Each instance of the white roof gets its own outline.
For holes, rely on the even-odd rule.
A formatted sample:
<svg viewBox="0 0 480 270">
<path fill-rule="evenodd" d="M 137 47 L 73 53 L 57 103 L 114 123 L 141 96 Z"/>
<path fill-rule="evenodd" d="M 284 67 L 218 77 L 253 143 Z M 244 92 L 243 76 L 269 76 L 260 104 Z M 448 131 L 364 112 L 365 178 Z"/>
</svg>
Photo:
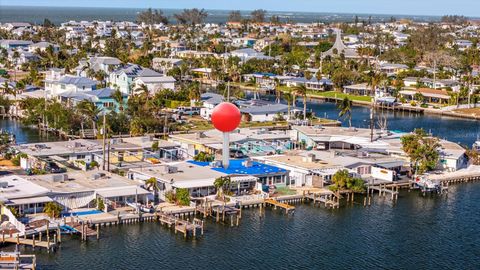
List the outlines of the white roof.
<svg viewBox="0 0 480 270">
<path fill-rule="evenodd" d="M 18 205 L 28 204 L 37 203 L 41 203 L 50 202 L 54 200 L 47 196 L 38 196 L 40 197 L 35 197 L 19 199 L 14 199 L 10 200 L 11 204 Z"/>
<path fill-rule="evenodd" d="M 150 194 L 150 192 L 138 186 L 124 186 L 126 187 L 122 187 L 103 189 L 97 190 L 97 194 L 105 198 L 118 197 L 122 196 L 143 195 Z"/>
<path fill-rule="evenodd" d="M 5 181 L 9 185 L 5 188 L 0 188 L 0 196 L 4 198 L 9 200 L 42 195 L 43 196 L 47 194 L 49 190 L 26 179 L 20 176 L 16 175 L 9 175 L 0 178 L 0 183 Z"/>
</svg>

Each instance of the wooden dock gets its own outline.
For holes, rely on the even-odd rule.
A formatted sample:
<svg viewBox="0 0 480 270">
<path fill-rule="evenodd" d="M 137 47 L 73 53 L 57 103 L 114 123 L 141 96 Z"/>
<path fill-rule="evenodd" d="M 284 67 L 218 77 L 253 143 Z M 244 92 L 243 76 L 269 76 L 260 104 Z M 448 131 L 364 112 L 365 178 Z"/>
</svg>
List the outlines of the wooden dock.
<svg viewBox="0 0 480 270">
<path fill-rule="evenodd" d="M 179 232 L 183 233 L 186 239 L 189 234 L 196 238 L 199 230 L 202 236 L 204 232 L 204 221 L 196 218 L 193 219 L 193 222 L 176 217 L 172 215 L 163 213 L 156 214 L 158 220 L 162 225 L 166 225 L 170 228 L 174 228 L 175 235 Z"/>
<path fill-rule="evenodd" d="M 339 200 L 341 198 L 332 192 L 324 192 L 322 193 L 309 193 L 304 195 L 305 198 L 310 200 L 313 201 L 313 205 L 319 204 L 318 205 L 324 204 L 323 205 L 327 208 L 339 208 L 340 205 Z"/>
<path fill-rule="evenodd" d="M 265 199 L 265 201 L 264 201 L 266 205 L 270 205 L 274 207 L 276 209 L 277 207 L 281 208 L 285 210 L 286 214 L 292 213 L 293 214 L 295 210 L 295 207 L 286 203 L 280 202 L 276 200 L 272 199 Z"/>
<path fill-rule="evenodd" d="M 58 240 L 57 236 L 55 233 L 54 238 L 52 242 L 50 238 L 47 233 L 47 237 L 46 241 L 42 240 L 42 234 L 39 234 L 39 238 L 37 239 L 36 240 L 36 235 L 32 235 L 32 237 L 28 238 L 25 236 L 22 237 L 17 234 L 16 236 L 12 237 L 7 237 L 4 235 L 2 235 L 2 243 L 9 243 L 19 245 L 31 246 L 34 250 L 36 247 L 45 248 L 48 250 L 56 248 Z"/>
<path fill-rule="evenodd" d="M 233 227 L 235 221 L 236 226 L 239 226 L 239 220 L 241 219 L 242 211 L 242 210 L 232 206 L 222 205 L 214 207 L 210 208 L 215 217 L 215 219 L 217 223 L 221 221 L 225 223 L 226 220 L 230 220 L 230 226 Z"/>
</svg>

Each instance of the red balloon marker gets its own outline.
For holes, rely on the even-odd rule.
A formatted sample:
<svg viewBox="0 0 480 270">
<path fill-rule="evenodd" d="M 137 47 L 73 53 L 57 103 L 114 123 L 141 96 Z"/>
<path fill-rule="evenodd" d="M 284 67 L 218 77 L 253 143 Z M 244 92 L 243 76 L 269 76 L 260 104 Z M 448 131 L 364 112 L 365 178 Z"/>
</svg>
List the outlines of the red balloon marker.
<svg viewBox="0 0 480 270">
<path fill-rule="evenodd" d="M 227 102 L 223 102 L 218 105 L 213 109 L 211 117 L 212 122 L 215 128 L 223 133 L 224 143 L 223 141 L 222 156 L 222 164 L 225 169 L 227 169 L 229 165 L 229 132 L 233 131 L 239 126 L 241 119 L 241 115 L 240 111 L 234 104 Z"/>
</svg>

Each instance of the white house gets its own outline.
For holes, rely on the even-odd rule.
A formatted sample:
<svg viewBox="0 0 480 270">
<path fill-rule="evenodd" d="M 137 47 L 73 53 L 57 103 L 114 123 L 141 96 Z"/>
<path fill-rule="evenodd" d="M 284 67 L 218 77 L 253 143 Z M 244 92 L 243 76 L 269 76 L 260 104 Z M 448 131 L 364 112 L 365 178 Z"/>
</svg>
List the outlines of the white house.
<svg viewBox="0 0 480 270">
<path fill-rule="evenodd" d="M 114 89 L 118 88 L 121 92 L 130 95 L 136 87 L 134 80 L 139 77 L 143 78 L 150 77 L 157 77 L 155 78 L 163 77 L 161 74 L 151 69 L 142 67 L 138 65 L 134 64 L 129 64 L 124 67 L 117 70 L 109 74 L 108 82 L 110 87 Z"/>
<path fill-rule="evenodd" d="M 134 89 L 138 89 L 139 87 L 143 85 L 147 86 L 148 90 L 149 90 L 150 94 L 154 94 L 159 91 L 165 89 L 175 90 L 175 82 L 176 82 L 175 78 L 174 78 L 170 76 L 158 76 L 156 77 L 138 77 L 133 80 L 135 87 Z"/>
<path fill-rule="evenodd" d="M 62 93 L 69 91 L 76 92 L 82 92 L 95 90 L 98 83 L 98 81 L 83 77 L 74 76 L 70 75 L 64 75 L 64 71 L 61 69 L 52 69 L 46 74 L 45 85 L 46 95 L 51 98 L 51 97 L 55 97 Z"/>
</svg>

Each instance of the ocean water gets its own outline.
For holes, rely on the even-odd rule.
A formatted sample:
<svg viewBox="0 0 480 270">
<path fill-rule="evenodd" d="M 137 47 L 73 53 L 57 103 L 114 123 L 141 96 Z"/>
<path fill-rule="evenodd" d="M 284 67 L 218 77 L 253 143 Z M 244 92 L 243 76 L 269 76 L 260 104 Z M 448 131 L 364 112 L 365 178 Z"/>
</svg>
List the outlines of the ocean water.
<svg viewBox="0 0 480 270">
<path fill-rule="evenodd" d="M 298 204 L 294 216 L 287 216 L 281 211 L 268 208 L 262 216 L 257 209 L 246 209 L 239 227 L 230 227 L 207 220 L 204 236 L 198 239 L 185 239 L 157 223 L 134 224 L 101 228 L 101 240 L 81 241 L 78 236 L 65 236 L 59 250 L 53 254 L 40 249 L 22 248 L 21 252 L 37 254 L 38 269 L 53 270 L 92 269 L 208 269 L 216 270 L 231 269 L 480 269 L 480 182 L 450 186 L 448 195 L 423 197 L 417 192 L 401 191 L 398 202 L 394 204 L 387 198 L 374 197 L 371 207 L 363 207 L 363 198 L 357 195 L 355 204 L 343 206 L 339 209 L 327 209 L 309 204 Z M 446 117 L 404 113 L 386 112 L 391 130 L 410 131 L 414 128 L 421 127 L 439 136 L 469 145 L 475 141 L 480 132 L 480 122 Z M 42 140 L 34 129 L 30 129 L 10 120 L 0 120 L 0 127 L 15 133 L 19 142 L 30 142 Z M 337 119 L 338 111 L 334 103 L 309 102 L 308 106 L 318 115 Z M 368 127 L 369 108 L 356 106 L 353 109 L 353 125 L 363 127 Z M 9 245 L 0 248 L 3 252 L 13 250 L 14 246 Z M 299 100 L 297 107 L 304 106 Z"/>
<path fill-rule="evenodd" d="M 131 21 L 135 21 L 137 14 L 145 9 L 121 8 L 96 8 L 74 7 L 39 7 L 17 6 L 2 6 L 0 1 L 0 23 L 11 22 L 30 22 L 36 24 L 41 24 L 47 18 L 57 25 L 63 22 L 74 20 L 78 21 L 83 20 L 89 21 L 94 20 Z M 367 20 L 372 15 L 372 21 L 389 21 L 392 15 L 370 14 L 323 13 L 319 12 L 286 12 L 276 11 L 267 13 L 267 18 L 273 15 L 279 16 L 282 21 L 291 20 L 297 22 L 302 22 L 306 23 L 313 22 L 334 22 L 353 21 L 356 15 L 358 15 L 360 20 Z M 207 10 L 208 14 L 206 21 L 212 23 L 226 23 L 230 10 Z M 435 21 L 441 19 L 436 16 L 421 16 L 399 15 L 393 15 L 395 18 L 407 18 L 419 21 Z M 181 12 L 181 10 L 173 9 L 162 9 L 172 22 L 174 22 L 173 14 Z M 242 11 L 243 15 L 248 16 L 249 11 Z"/>
<path fill-rule="evenodd" d="M 401 191 L 398 202 L 394 204 L 387 198 L 374 196 L 371 207 L 363 207 L 363 198 L 357 195 L 355 204 L 332 210 L 308 204 L 298 204 L 294 215 L 286 216 L 282 211 L 267 208 L 262 216 L 256 208 L 245 210 L 239 228 L 215 223 L 213 219 L 207 220 L 204 236 L 194 240 L 185 238 L 180 234 L 176 235 L 170 230 L 157 223 L 149 223 L 101 228 L 101 239 L 83 242 L 77 237 L 65 237 L 59 251 L 49 254 L 43 250 L 36 250 L 38 269 L 53 270 L 92 269 L 259 269 L 480 269 L 480 217 L 479 212 L 480 182 L 451 186 L 447 196 L 422 197 L 418 192 Z M 31 248 L 21 250 L 30 254 Z"/>
</svg>

